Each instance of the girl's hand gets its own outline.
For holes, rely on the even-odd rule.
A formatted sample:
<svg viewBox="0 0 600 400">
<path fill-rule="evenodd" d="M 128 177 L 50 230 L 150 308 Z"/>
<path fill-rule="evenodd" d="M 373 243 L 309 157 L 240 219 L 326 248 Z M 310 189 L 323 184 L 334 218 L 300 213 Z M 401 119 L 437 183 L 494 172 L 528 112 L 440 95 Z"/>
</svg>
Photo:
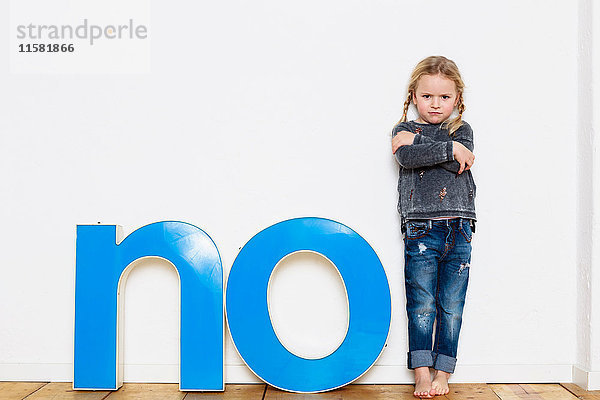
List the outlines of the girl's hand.
<svg viewBox="0 0 600 400">
<path fill-rule="evenodd" d="M 394 153 L 402 146 L 414 144 L 413 143 L 415 135 L 414 133 L 407 131 L 401 131 L 396 134 L 392 139 L 392 153 Z"/>
<path fill-rule="evenodd" d="M 461 143 L 453 140 L 453 155 L 455 160 L 459 162 L 460 168 L 457 174 L 461 174 L 462 172 L 470 169 L 474 162 L 475 157 L 473 153 Z"/>
</svg>

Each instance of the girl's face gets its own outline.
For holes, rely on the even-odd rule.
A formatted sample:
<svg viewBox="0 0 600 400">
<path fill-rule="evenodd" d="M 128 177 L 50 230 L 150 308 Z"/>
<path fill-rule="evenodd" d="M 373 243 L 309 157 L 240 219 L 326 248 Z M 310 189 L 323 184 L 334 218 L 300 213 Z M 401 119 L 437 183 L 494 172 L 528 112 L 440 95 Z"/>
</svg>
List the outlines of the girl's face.
<svg viewBox="0 0 600 400">
<path fill-rule="evenodd" d="M 413 98 L 413 103 L 416 105 L 419 117 L 416 121 L 420 123 L 433 124 L 444 122 L 449 118 L 458 102 L 457 92 L 455 83 L 451 80 L 439 74 L 437 75 L 423 75 L 419 80 Z"/>
</svg>

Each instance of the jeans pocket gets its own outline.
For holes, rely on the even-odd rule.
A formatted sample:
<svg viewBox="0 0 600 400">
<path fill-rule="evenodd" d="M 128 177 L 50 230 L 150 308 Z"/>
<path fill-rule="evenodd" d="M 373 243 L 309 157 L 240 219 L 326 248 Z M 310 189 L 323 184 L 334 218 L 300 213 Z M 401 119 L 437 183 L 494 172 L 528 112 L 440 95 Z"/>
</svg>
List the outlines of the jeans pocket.
<svg viewBox="0 0 600 400">
<path fill-rule="evenodd" d="M 406 239 L 417 239 L 425 236 L 429 233 L 431 229 L 429 223 L 425 221 L 408 221 L 406 231 Z"/>
<path fill-rule="evenodd" d="M 472 239 L 473 233 L 471 227 L 471 222 L 468 220 L 463 220 L 461 225 L 460 227 L 460 231 L 464 238 L 465 238 L 466 242 L 470 243 Z"/>
</svg>

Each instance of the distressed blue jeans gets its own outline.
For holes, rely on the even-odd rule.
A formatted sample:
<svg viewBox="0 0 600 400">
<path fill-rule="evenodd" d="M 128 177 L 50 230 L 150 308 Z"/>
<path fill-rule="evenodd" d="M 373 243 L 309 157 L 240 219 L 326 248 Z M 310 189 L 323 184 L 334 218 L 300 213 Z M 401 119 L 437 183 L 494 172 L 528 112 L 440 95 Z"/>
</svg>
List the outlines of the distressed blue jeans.
<svg viewBox="0 0 600 400">
<path fill-rule="evenodd" d="M 460 331 L 470 268 L 472 231 L 470 220 L 461 218 L 446 220 L 407 220 L 404 239 L 405 247 L 405 284 L 406 288 L 409 344 L 408 361 L 408 368 L 412 369 L 426 366 L 450 373 L 454 373 Z M 435 321 L 435 342 L 433 343 L 434 323 Z"/>
</svg>

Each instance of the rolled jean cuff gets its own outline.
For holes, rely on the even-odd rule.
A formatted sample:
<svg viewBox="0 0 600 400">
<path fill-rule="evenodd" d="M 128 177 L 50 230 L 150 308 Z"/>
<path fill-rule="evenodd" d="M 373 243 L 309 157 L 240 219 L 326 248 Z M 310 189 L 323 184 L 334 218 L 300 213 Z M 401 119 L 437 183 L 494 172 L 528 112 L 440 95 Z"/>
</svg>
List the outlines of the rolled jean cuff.
<svg viewBox="0 0 600 400">
<path fill-rule="evenodd" d="M 429 367 L 433 366 L 433 358 L 431 350 L 416 350 L 408 352 L 408 360 L 407 364 L 409 369 L 413 369 L 421 367 Z"/>
<path fill-rule="evenodd" d="M 451 374 L 454 373 L 455 368 L 457 359 L 443 354 L 432 353 L 434 360 L 433 367 L 434 369 L 443 371 Z"/>
</svg>

